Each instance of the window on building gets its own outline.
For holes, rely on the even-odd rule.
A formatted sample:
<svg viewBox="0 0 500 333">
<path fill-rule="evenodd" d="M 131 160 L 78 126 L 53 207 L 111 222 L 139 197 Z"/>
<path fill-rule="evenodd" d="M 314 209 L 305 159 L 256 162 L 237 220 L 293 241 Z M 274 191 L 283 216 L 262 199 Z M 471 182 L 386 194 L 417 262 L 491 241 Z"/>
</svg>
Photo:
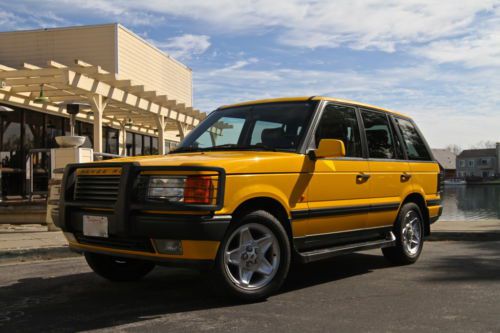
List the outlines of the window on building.
<svg viewBox="0 0 500 333">
<path fill-rule="evenodd" d="M 136 133 L 135 135 L 134 133 L 134 156 L 144 155 L 143 154 L 143 139 L 142 135 Z"/>
<path fill-rule="evenodd" d="M 469 168 L 470 167 L 474 167 L 474 160 L 469 160 L 468 163 Z"/>
<path fill-rule="evenodd" d="M 362 150 L 359 127 L 355 109 L 351 107 L 328 104 L 323 112 L 322 116 L 315 134 L 315 143 L 317 148 L 321 139 L 334 139 L 341 140 L 344 144 L 347 157 L 362 157 Z"/>
<path fill-rule="evenodd" d="M 154 155 L 158 154 L 159 153 L 158 144 L 158 138 L 154 137 L 152 139 L 151 154 Z"/>
<path fill-rule="evenodd" d="M 361 111 L 368 145 L 369 158 L 392 159 L 398 158 L 397 157 L 395 150 L 393 137 L 391 131 L 388 118 L 385 113 L 363 110 Z"/>
<path fill-rule="evenodd" d="M 481 159 L 481 165 L 488 165 L 488 159 Z"/>
<path fill-rule="evenodd" d="M 461 168 L 462 167 L 465 167 L 466 165 L 466 161 L 464 160 L 460 160 L 459 164 Z"/>
<path fill-rule="evenodd" d="M 395 118 L 402 135 L 407 153 L 409 160 L 431 160 L 431 156 L 423 140 L 412 122 L 406 119 L 399 118 Z"/>
<path fill-rule="evenodd" d="M 133 156 L 134 154 L 133 147 L 134 149 L 134 134 L 130 132 L 126 132 L 126 152 L 127 156 Z"/>
<path fill-rule="evenodd" d="M 143 155 L 151 155 L 151 137 L 149 136 L 143 136 Z"/>
</svg>

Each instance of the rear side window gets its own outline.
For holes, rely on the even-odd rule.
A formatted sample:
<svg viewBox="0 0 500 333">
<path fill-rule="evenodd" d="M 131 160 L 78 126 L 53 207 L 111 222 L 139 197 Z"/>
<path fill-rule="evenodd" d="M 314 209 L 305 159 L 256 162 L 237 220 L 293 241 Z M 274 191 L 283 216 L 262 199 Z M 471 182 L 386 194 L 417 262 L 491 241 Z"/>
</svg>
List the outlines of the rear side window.
<svg viewBox="0 0 500 333">
<path fill-rule="evenodd" d="M 362 152 L 359 128 L 355 109 L 351 107 L 329 104 L 325 107 L 315 134 L 315 143 L 317 148 L 321 139 L 335 139 L 343 141 L 346 151 L 346 157 L 362 157 Z"/>
<path fill-rule="evenodd" d="M 394 141 L 388 117 L 383 113 L 363 110 L 361 112 L 367 140 L 369 156 L 370 158 L 391 159 L 396 159 L 397 157 L 394 147 Z"/>
<path fill-rule="evenodd" d="M 431 160 L 431 157 L 423 140 L 416 129 L 413 123 L 406 119 L 396 118 L 396 121 L 401 132 L 403 139 L 405 148 L 407 152 L 408 158 L 411 160 Z"/>
</svg>

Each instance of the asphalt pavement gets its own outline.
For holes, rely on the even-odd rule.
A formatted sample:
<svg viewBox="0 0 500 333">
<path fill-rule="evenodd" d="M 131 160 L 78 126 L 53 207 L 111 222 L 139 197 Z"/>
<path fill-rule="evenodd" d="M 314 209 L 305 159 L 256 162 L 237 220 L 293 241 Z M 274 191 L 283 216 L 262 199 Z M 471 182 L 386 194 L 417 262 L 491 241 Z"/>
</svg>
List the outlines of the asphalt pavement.
<svg viewBox="0 0 500 333">
<path fill-rule="evenodd" d="M 421 259 L 415 265 L 400 267 L 389 266 L 378 250 L 349 255 L 294 268 L 281 292 L 262 303 L 242 304 L 222 298 L 205 280 L 204 276 L 192 271 L 158 267 L 141 282 L 112 284 L 94 275 L 81 257 L 0 265 L 0 332 L 73 332 L 77 331 L 122 332 L 357 332 L 398 332 L 402 331 L 451 332 L 500 332 L 500 241 L 442 241 L 426 243 Z"/>
</svg>

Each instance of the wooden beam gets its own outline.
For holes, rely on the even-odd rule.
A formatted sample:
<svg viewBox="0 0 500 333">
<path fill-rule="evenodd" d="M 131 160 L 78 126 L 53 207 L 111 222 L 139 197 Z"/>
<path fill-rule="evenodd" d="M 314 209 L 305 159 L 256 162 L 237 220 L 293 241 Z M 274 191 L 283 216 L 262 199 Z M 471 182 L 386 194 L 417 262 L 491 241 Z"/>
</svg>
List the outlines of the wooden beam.
<svg viewBox="0 0 500 333">
<path fill-rule="evenodd" d="M 22 63 L 22 66 L 23 68 L 32 70 L 41 69 L 41 67 L 27 63 Z"/>
<path fill-rule="evenodd" d="M 65 65 L 64 65 L 52 60 L 48 60 L 50 61 L 47 61 L 47 66 L 54 68 L 57 68 L 62 69 L 69 68 Z"/>
<path fill-rule="evenodd" d="M 127 92 L 132 93 L 141 93 L 145 91 L 145 89 L 144 85 L 135 85 L 137 86 L 132 86 L 125 89 Z"/>
<path fill-rule="evenodd" d="M 44 68 L 40 69 L 34 69 L 36 70 L 28 69 L 23 69 L 12 71 L 0 71 L 0 78 L 4 79 L 7 78 L 19 78 L 34 77 L 49 76 L 62 75 L 64 70 L 56 68 Z"/>
<path fill-rule="evenodd" d="M 0 71 L 14 71 L 17 69 L 3 65 L 0 64 Z"/>
<path fill-rule="evenodd" d="M 64 83 L 64 78 L 61 74 L 61 76 L 47 77 L 25 78 L 8 78 L 3 80 L 10 86 L 16 86 L 31 85 L 36 84 L 40 85 L 41 84 L 60 83 Z"/>
</svg>

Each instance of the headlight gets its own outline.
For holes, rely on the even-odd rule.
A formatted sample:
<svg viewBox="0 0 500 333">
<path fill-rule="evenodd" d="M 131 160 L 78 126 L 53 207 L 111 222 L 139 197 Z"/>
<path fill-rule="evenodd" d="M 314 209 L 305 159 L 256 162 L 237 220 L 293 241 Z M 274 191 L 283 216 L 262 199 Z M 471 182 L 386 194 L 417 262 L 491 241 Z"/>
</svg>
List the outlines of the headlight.
<svg viewBox="0 0 500 333">
<path fill-rule="evenodd" d="M 182 202 L 184 198 L 184 189 L 185 185 L 186 177 L 173 177 L 153 176 L 149 178 L 147 196 L 150 199 L 162 199 L 175 202 Z"/>
<path fill-rule="evenodd" d="M 190 204 L 212 204 L 215 199 L 215 189 L 213 181 L 210 176 L 156 176 L 149 176 L 147 191 L 147 199 L 152 200 L 162 200 Z"/>
</svg>

